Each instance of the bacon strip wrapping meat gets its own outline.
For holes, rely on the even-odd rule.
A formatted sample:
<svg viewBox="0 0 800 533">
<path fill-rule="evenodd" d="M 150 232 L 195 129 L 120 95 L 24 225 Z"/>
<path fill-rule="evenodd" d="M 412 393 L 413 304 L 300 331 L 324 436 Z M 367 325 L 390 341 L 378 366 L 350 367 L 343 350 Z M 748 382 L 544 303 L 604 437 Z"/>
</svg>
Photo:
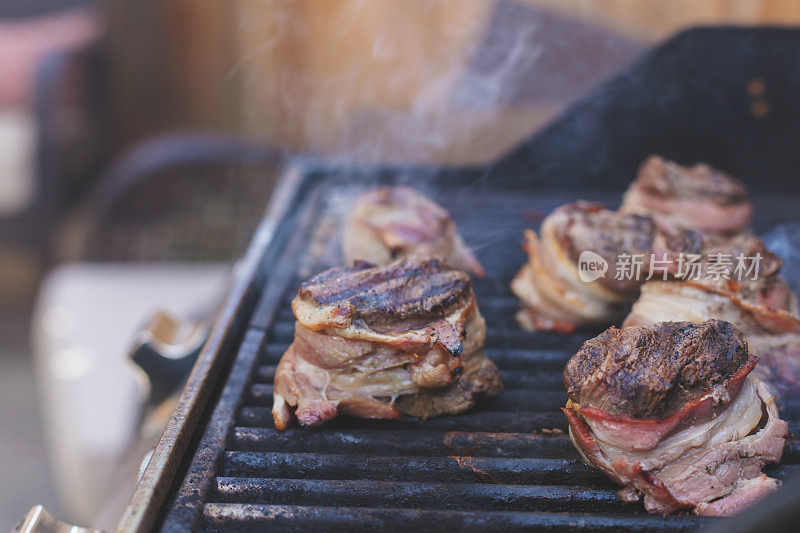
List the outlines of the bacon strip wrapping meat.
<svg viewBox="0 0 800 533">
<path fill-rule="evenodd" d="M 624 487 L 619 497 L 632 502 L 643 496 L 646 511 L 662 513 L 690 510 L 701 515 L 724 516 L 734 514 L 777 488 L 780 483 L 762 473 L 764 464 L 780 462 L 789 426 L 780 419 L 771 390 L 752 372 L 758 359 L 750 355 L 744 336 L 726 321 L 713 320 L 697 324 L 686 322 L 666 322 L 648 326 L 613 328 L 586 342 L 565 367 L 564 382 L 569 399 L 564 410 L 570 426 L 570 437 L 584 460 Z"/>
<path fill-rule="evenodd" d="M 347 218 L 343 234 L 343 253 L 346 264 L 351 264 L 358 259 L 382 266 L 400 257 L 412 255 L 429 255 L 441 257 L 447 265 L 472 273 L 480 278 L 486 276 L 483 267 L 463 241 L 449 212 L 413 188 L 398 186 L 377 188 L 366 192 L 359 196 Z"/>
<path fill-rule="evenodd" d="M 656 155 L 651 155 L 641 164 L 636 179 L 625 193 L 620 212 L 651 215 L 660 231 L 672 232 L 677 229 L 692 229 L 708 234 L 736 234 L 748 228 L 753 217 L 753 207 L 748 198 L 747 187 L 740 181 L 703 163 L 690 166 L 683 166 Z"/>
<path fill-rule="evenodd" d="M 652 155 L 642 165 L 637 179 L 626 193 L 621 208 L 615 213 L 596 203 L 580 201 L 558 208 L 543 221 L 538 235 L 532 230 L 526 230 L 523 246 L 529 258 L 510 286 L 523 305 L 517 320 L 524 329 L 569 333 L 580 327 L 612 324 L 636 298 L 638 289 L 647 279 L 671 279 L 708 278 L 711 270 L 725 267 L 711 264 L 727 258 L 731 263 L 727 277 L 737 273 L 742 280 L 738 289 L 754 301 L 768 306 L 797 310 L 797 300 L 786 282 L 777 274 L 784 261 L 768 250 L 760 239 L 746 230 L 753 214 L 745 186 L 736 180 L 703 164 L 686 168 Z M 598 279 L 582 279 L 583 254 L 590 253 L 609 269 Z M 692 257 L 701 260 L 690 266 L 686 259 Z M 627 269 L 623 272 L 611 270 L 620 266 Z"/>
<path fill-rule="evenodd" d="M 378 267 L 360 261 L 351 267 L 339 267 L 328 270 L 303 283 L 291 306 L 297 319 L 294 340 L 280 360 L 275 376 L 273 414 L 276 429 L 285 429 L 294 417 L 305 427 L 315 426 L 342 413 L 367 418 L 399 418 L 405 415 L 421 417 L 459 413 L 472 407 L 478 400 L 496 395 L 502 388 L 499 370 L 482 352 L 486 329 L 466 273 L 444 266 L 438 258 L 412 255 Z"/>
<path fill-rule="evenodd" d="M 529 330 L 551 330 L 567 334 L 580 326 L 609 324 L 623 315 L 625 304 L 635 298 L 638 287 L 645 279 L 616 279 L 612 271 L 595 281 L 582 281 L 578 263 L 581 253 L 587 250 L 598 255 L 613 269 L 620 254 L 642 254 L 650 256 L 656 229 L 648 216 L 616 214 L 597 202 L 578 201 L 558 208 L 542 221 L 539 236 L 532 230 L 526 230 L 523 246 L 528 255 L 528 260 L 511 283 L 512 292 L 521 300 L 523 307 L 517 317 L 522 327 Z"/>
</svg>

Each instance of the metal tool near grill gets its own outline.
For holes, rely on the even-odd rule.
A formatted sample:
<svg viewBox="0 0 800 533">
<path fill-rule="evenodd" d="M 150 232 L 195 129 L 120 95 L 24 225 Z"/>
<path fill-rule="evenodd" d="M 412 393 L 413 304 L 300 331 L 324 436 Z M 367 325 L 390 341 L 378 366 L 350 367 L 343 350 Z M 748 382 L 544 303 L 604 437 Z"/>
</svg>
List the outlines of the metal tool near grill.
<svg viewBox="0 0 800 533">
<path fill-rule="evenodd" d="M 560 410 L 566 400 L 562 379 L 563 365 L 596 330 L 565 335 L 523 332 L 514 320 L 519 304 L 508 285 L 525 258 L 519 244 L 524 229 L 537 226 L 542 214 L 577 198 L 600 201 L 613 208 L 642 158 L 655 151 L 685 162 L 706 160 L 748 182 L 753 188 L 756 233 L 797 218 L 798 184 L 785 179 L 800 167 L 800 154 L 791 144 L 792 121 L 800 117 L 800 104 L 791 96 L 800 84 L 784 76 L 800 59 L 800 31 L 719 29 L 689 31 L 658 49 L 567 112 L 562 118 L 495 165 L 478 169 L 334 168 L 301 159 L 287 166 L 233 288 L 192 371 L 177 408 L 142 477 L 120 526 L 124 531 L 281 529 L 330 531 L 355 529 L 496 530 L 674 531 L 701 528 L 716 521 L 687 514 L 648 515 L 640 505 L 623 503 L 616 495 L 617 486 L 583 463 L 566 435 L 567 422 Z M 295 321 L 289 305 L 303 279 L 341 263 L 341 226 L 353 198 L 368 187 L 384 184 L 413 184 L 451 212 L 465 240 L 486 269 L 487 277 L 472 282 L 487 328 L 485 352 L 501 371 L 505 391 L 463 415 L 382 421 L 340 417 L 315 430 L 273 428 L 271 409 L 275 367 L 292 339 Z M 800 403 L 788 397 L 781 406 L 790 434 L 781 464 L 767 467 L 766 474 L 789 484 L 800 472 L 800 449 L 795 436 L 800 432 Z M 774 115 L 752 115 L 746 85 L 755 76 L 767 85 Z M 775 509 L 769 519 L 779 526 L 788 514 L 768 500 L 753 509 Z"/>
</svg>

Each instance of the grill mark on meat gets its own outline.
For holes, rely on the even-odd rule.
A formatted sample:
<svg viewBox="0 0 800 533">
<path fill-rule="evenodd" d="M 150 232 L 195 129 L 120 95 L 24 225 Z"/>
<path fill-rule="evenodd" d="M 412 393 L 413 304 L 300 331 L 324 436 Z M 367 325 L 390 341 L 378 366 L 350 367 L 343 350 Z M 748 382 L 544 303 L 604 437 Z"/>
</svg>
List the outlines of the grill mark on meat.
<svg viewBox="0 0 800 533">
<path fill-rule="evenodd" d="M 372 267 L 363 263 L 351 268 L 334 268 L 313 278 L 300 287 L 299 297 L 312 300 L 321 305 L 338 305 L 352 308 L 353 318 L 380 332 L 409 330 L 443 318 L 455 307 L 461 304 L 472 293 L 469 277 L 463 272 L 444 267 L 437 258 L 411 257 L 401 259 L 383 267 Z"/>
<path fill-rule="evenodd" d="M 373 286 L 395 279 L 400 280 L 404 278 L 418 275 L 422 273 L 421 265 L 415 264 L 408 265 L 404 262 L 390 269 L 386 268 L 379 268 L 367 262 L 360 261 L 355 263 L 353 267 L 337 267 L 327 270 L 303 283 L 300 288 L 300 295 L 313 297 L 320 304 L 329 305 L 346 299 L 362 291 L 367 287 Z"/>
<path fill-rule="evenodd" d="M 612 328 L 585 343 L 566 365 L 564 373 L 564 383 L 570 399 L 579 404 L 603 409 L 611 413 L 643 418 L 666 416 L 689 400 L 723 383 L 735 373 L 748 359 L 748 347 L 743 335 L 728 322 L 712 320 L 699 325 L 688 322 L 668 322 L 646 327 Z"/>
</svg>

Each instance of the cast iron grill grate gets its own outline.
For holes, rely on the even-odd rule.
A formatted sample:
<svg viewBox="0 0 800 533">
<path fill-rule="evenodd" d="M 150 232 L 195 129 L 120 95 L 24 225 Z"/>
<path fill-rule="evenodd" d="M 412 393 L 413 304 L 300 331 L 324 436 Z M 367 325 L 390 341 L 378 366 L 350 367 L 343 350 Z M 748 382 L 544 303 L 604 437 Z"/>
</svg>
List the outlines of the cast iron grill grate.
<svg viewBox="0 0 800 533">
<path fill-rule="evenodd" d="M 354 528 L 501 529 L 546 528 L 550 530 L 676 531 L 696 528 L 710 521 L 690 515 L 667 516 L 647 515 L 640 504 L 625 504 L 616 499 L 616 487 L 599 473 L 581 463 L 566 433 L 566 422 L 560 410 L 566 400 L 560 376 L 565 362 L 592 331 L 566 337 L 522 332 L 513 320 L 518 305 L 507 285 L 524 259 L 519 243 L 523 228 L 538 226 L 537 219 L 559 204 L 576 199 L 575 193 L 542 193 L 526 197 L 517 193 L 479 189 L 426 191 L 451 210 L 467 242 L 474 247 L 490 278 L 473 282 L 478 302 L 487 323 L 486 352 L 500 367 L 506 389 L 497 397 L 464 414 L 423 420 L 375 421 L 342 417 L 312 432 L 294 427 L 281 433 L 272 427 L 272 378 L 279 359 L 292 340 L 294 319 L 289 305 L 302 279 L 338 262 L 340 221 L 358 187 L 340 182 L 322 184 L 297 209 L 297 218 L 250 323 L 218 401 L 161 525 L 166 529 L 191 523 L 204 530 L 278 529 L 343 530 Z M 794 197 L 757 198 L 757 231 L 793 217 Z M 800 449 L 792 438 L 786 448 L 784 463 L 767 471 L 782 480 L 799 473 Z M 784 411 L 793 435 L 798 432 L 798 405 L 788 401 Z M 620 194 L 582 192 L 582 198 L 603 200 L 613 206 Z"/>
</svg>

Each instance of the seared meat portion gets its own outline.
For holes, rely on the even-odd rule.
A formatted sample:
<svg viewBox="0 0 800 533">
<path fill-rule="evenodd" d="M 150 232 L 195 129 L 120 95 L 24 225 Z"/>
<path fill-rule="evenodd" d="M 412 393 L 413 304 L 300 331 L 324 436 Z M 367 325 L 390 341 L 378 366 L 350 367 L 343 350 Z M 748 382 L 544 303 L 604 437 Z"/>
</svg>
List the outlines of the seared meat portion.
<svg viewBox="0 0 800 533">
<path fill-rule="evenodd" d="M 645 254 L 649 257 L 655 235 L 655 227 L 647 216 L 617 214 L 597 203 L 580 201 L 558 208 L 542 222 L 539 236 L 532 230 L 526 230 L 523 247 L 530 258 L 511 283 L 512 291 L 522 300 L 523 308 L 517 318 L 525 329 L 570 332 L 578 326 L 609 323 L 619 316 L 625 303 L 635 297 L 637 288 L 644 280 L 644 268 L 639 276 L 615 279 L 614 268 L 620 255 Z M 594 281 L 582 281 L 579 271 L 579 261 L 583 252 L 591 252 L 606 262 L 608 269 L 604 275 Z"/>
<path fill-rule="evenodd" d="M 357 200 L 347 219 L 343 236 L 343 248 L 345 263 L 350 264 L 357 259 L 377 264 L 386 264 L 397 258 L 415 254 L 439 256 L 450 266 L 470 272 L 480 277 L 485 275 L 483 268 L 458 234 L 455 223 L 446 210 L 414 189 L 406 187 L 380 187 L 362 194 Z"/>
<path fill-rule="evenodd" d="M 300 321 L 308 327 L 314 327 L 350 324 L 380 333 L 402 332 L 429 325 L 438 329 L 438 333 L 455 355 L 459 355 L 463 344 L 462 333 L 444 320 L 451 310 L 463 308 L 466 301 L 472 298 L 469 277 L 462 272 L 442 267 L 436 258 L 415 258 L 415 260 L 399 260 L 386 267 L 373 268 L 371 264 L 359 261 L 352 267 L 339 267 L 328 270 L 304 283 L 291 307 Z"/>
<path fill-rule="evenodd" d="M 610 328 L 597 337 L 586 341 L 576 356 L 569 361 L 564 372 L 564 381 L 568 395 L 577 403 L 594 406 L 613 414 L 620 414 L 640 418 L 664 417 L 691 399 L 729 379 L 748 359 L 748 349 L 743 335 L 727 322 L 709 321 L 699 326 L 686 322 L 664 322 L 649 328 Z"/>
<path fill-rule="evenodd" d="M 778 417 L 776 405 L 768 387 L 751 373 L 758 359 L 750 355 L 742 334 L 731 325 L 721 321 L 709 321 L 701 324 L 685 322 L 656 324 L 645 327 L 614 328 L 587 342 L 565 367 L 564 380 L 569 398 L 565 411 L 570 427 L 570 437 L 586 462 L 602 471 L 623 486 L 620 497 L 631 502 L 643 495 L 645 508 L 651 512 L 667 513 L 689 508 L 702 515 L 731 515 L 779 487 L 779 482 L 762 474 L 763 465 L 780 461 L 788 430 L 787 424 Z"/>
<path fill-rule="evenodd" d="M 790 309 L 765 305 L 765 301 L 775 300 L 774 293 L 783 291 L 780 277 L 772 277 L 765 280 L 766 285 L 758 288 L 755 281 L 751 286 L 734 282 L 715 283 L 687 281 L 677 282 L 649 281 L 641 288 L 641 294 L 622 326 L 655 324 L 667 320 L 683 320 L 698 323 L 711 319 L 720 319 L 731 323 L 745 335 L 749 345 L 750 352 L 761 360 L 758 370 L 760 377 L 780 387 L 800 391 L 800 319 Z"/>
<path fill-rule="evenodd" d="M 485 339 L 485 323 L 478 309 L 468 276 L 462 272 L 443 266 L 439 259 L 412 255 L 379 267 L 358 261 L 354 266 L 330 269 L 304 283 L 291 305 L 297 319 L 294 341 L 283 356 L 276 371 L 273 411 L 276 429 L 285 429 L 294 415 L 303 426 L 313 426 L 343 413 L 370 418 L 397 418 L 405 414 L 422 417 L 461 412 L 471 407 L 478 399 L 495 395 L 502 389 L 499 371 L 481 350 Z"/>
<path fill-rule="evenodd" d="M 750 224 L 753 209 L 748 197 L 747 189 L 744 184 L 723 172 L 701 163 L 689 167 L 652 155 L 645 160 L 640 167 L 637 177 L 623 197 L 621 212 L 647 214 L 652 216 L 660 230 L 669 232 L 682 228 L 714 234 L 734 234 L 746 229 Z"/>
</svg>

